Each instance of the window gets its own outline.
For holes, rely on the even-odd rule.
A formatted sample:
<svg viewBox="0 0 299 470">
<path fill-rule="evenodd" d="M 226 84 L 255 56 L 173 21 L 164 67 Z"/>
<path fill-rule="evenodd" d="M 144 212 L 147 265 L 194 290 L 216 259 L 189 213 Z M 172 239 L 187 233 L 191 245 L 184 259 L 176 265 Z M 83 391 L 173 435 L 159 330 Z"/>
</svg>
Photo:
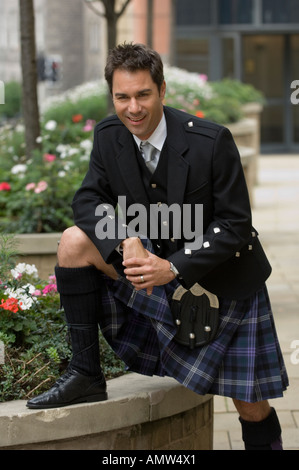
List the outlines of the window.
<svg viewBox="0 0 299 470">
<path fill-rule="evenodd" d="M 224 37 L 226 38 L 222 38 L 222 74 L 224 78 L 229 78 L 233 79 L 235 76 L 235 69 L 234 52 L 235 42 L 233 38 L 229 37 Z"/>
<path fill-rule="evenodd" d="M 298 0 L 263 0 L 263 8 L 262 12 L 263 16 L 263 23 L 299 23 L 299 4 Z"/>
<path fill-rule="evenodd" d="M 219 24 L 249 24 L 253 22 L 253 0 L 218 0 Z"/>
<path fill-rule="evenodd" d="M 176 14 L 177 20 L 176 22 L 178 26 L 189 25 L 187 26 L 202 25 L 209 25 L 212 20 L 212 2 L 205 0 L 176 0 Z"/>
<path fill-rule="evenodd" d="M 209 43 L 208 39 L 204 38 L 190 38 L 186 39 L 177 39 L 177 66 L 192 72 L 209 75 Z"/>
</svg>

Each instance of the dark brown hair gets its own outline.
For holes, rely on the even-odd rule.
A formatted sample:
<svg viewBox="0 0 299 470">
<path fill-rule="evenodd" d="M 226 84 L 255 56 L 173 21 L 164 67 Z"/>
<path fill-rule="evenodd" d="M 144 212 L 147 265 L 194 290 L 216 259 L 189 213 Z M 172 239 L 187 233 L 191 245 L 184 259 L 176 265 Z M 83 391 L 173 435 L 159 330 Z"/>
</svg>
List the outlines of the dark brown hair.
<svg viewBox="0 0 299 470">
<path fill-rule="evenodd" d="M 108 84 L 110 92 L 112 95 L 113 78 L 114 70 L 119 69 L 126 70 L 132 72 L 139 70 L 149 70 L 153 81 L 158 87 L 159 92 L 164 80 L 163 64 L 160 56 L 157 52 L 142 44 L 125 43 L 115 47 L 110 52 L 107 59 L 107 63 L 105 69 L 105 78 Z"/>
</svg>

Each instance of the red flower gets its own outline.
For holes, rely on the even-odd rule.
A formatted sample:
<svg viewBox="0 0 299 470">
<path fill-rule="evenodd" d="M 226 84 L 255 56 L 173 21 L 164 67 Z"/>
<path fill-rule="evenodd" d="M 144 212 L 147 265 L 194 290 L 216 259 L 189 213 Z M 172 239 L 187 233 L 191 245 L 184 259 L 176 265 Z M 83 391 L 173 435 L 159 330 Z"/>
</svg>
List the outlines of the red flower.
<svg viewBox="0 0 299 470">
<path fill-rule="evenodd" d="M 2 298 L 2 302 L 0 305 L 3 309 L 10 311 L 14 313 L 18 312 L 18 299 L 12 298 L 10 298 L 5 301 Z"/>
<path fill-rule="evenodd" d="M 77 123 L 83 120 L 83 118 L 82 114 L 76 114 L 72 116 L 72 121 L 75 123 Z"/>
<path fill-rule="evenodd" d="M 204 118 L 204 113 L 201 111 L 197 111 L 196 114 L 196 116 L 200 118 Z"/>
<path fill-rule="evenodd" d="M 0 191 L 7 191 L 11 190 L 11 188 L 10 184 L 6 182 L 2 182 L 1 184 L 0 182 Z"/>
</svg>

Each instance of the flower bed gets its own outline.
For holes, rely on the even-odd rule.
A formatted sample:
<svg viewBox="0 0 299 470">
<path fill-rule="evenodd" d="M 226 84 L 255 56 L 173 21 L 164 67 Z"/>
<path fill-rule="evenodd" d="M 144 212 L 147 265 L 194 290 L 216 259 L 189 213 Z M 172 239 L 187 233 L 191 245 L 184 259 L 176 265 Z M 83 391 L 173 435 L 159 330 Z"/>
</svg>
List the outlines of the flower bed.
<svg viewBox="0 0 299 470">
<path fill-rule="evenodd" d="M 47 280 L 40 280 L 36 267 L 27 263 L 15 263 L 16 252 L 12 248 L 13 240 L 1 236 L 0 259 L 1 263 L 0 270 L 0 339 L 5 345 L 5 363 L 0 365 L 0 402 L 24 398 L 28 398 L 49 388 L 49 384 L 55 381 L 67 365 L 71 354 L 63 311 L 60 307 L 60 302 L 54 275 L 50 275 Z M 116 358 L 100 334 L 101 349 L 103 365 L 107 379 L 124 373 L 123 363 Z"/>
</svg>

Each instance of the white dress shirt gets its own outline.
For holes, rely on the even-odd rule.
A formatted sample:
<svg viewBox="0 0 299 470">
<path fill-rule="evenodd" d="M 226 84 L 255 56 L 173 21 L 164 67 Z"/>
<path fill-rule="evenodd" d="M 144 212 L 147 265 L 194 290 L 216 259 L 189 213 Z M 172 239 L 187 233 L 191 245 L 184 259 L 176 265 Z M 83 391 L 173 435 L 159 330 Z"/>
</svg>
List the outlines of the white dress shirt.
<svg viewBox="0 0 299 470">
<path fill-rule="evenodd" d="M 162 118 L 159 124 L 153 133 L 153 134 L 145 141 L 150 143 L 151 145 L 157 149 L 158 153 L 157 163 L 158 163 L 160 154 L 162 150 L 167 134 L 167 130 L 166 121 L 164 113 L 163 114 Z M 134 139 L 137 144 L 138 148 L 140 148 L 140 143 L 143 141 L 135 135 L 133 135 Z"/>
</svg>

